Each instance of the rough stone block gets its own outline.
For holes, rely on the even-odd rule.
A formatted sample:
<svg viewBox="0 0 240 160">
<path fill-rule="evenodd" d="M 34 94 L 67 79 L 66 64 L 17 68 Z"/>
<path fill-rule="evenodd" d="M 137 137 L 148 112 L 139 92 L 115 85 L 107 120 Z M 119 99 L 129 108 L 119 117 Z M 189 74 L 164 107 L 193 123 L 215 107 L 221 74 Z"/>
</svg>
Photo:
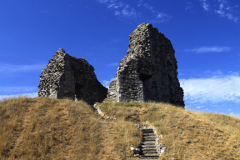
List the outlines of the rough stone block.
<svg viewBox="0 0 240 160">
<path fill-rule="evenodd" d="M 137 27 L 129 37 L 129 43 L 128 47 L 127 54 L 121 61 L 116 74 L 116 79 L 110 83 L 109 89 L 107 97 L 104 101 L 121 102 L 130 102 L 134 101 L 143 102 L 153 101 L 158 102 L 165 102 L 173 104 L 184 108 L 183 94 L 183 90 L 180 86 L 179 81 L 177 77 L 178 74 L 177 69 L 177 62 L 175 56 L 175 52 L 169 39 L 168 39 L 154 27 L 148 23 L 142 23 Z M 111 94 L 115 92 L 115 95 Z"/>
<path fill-rule="evenodd" d="M 45 69 L 41 72 L 40 79 L 38 95 L 39 97 L 62 98 L 68 98 L 72 99 L 76 101 L 78 100 L 82 100 L 86 102 L 91 105 L 97 102 L 102 102 L 106 98 L 107 90 L 97 79 L 94 70 L 93 66 L 88 63 L 85 59 L 81 58 L 76 58 L 67 54 L 61 47 L 54 55 L 52 59 L 50 59 L 48 64 Z"/>
</svg>

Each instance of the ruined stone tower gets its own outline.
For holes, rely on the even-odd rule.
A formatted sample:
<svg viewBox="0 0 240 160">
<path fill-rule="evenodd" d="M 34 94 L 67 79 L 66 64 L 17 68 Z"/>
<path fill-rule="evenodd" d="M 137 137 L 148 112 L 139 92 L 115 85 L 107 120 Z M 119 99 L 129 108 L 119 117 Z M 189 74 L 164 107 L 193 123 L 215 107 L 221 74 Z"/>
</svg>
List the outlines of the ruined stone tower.
<svg viewBox="0 0 240 160">
<path fill-rule="evenodd" d="M 38 95 L 39 97 L 62 98 L 66 97 L 72 99 L 79 100 L 83 100 L 89 104 L 92 105 L 97 102 L 102 102 L 106 97 L 107 92 L 107 88 L 103 87 L 101 83 L 98 81 L 94 72 L 94 68 L 83 58 L 76 58 L 67 54 L 64 50 L 60 48 L 55 54 L 52 59 L 50 59 L 48 64 L 42 72 L 40 76 L 40 82 L 38 88 L 39 88 Z"/>
<path fill-rule="evenodd" d="M 180 85 L 179 81 L 177 77 L 177 62 L 175 56 L 175 52 L 169 39 L 166 38 L 166 37 L 150 24 L 146 23 L 142 23 L 137 27 L 129 37 L 130 44 L 128 49 L 127 54 L 121 61 L 118 68 L 116 79 L 111 82 L 109 88 L 107 97 L 104 101 L 121 102 L 134 102 L 132 101 L 145 102 L 151 101 L 158 102 L 165 102 L 184 107 L 183 94 L 183 90 Z"/>
</svg>

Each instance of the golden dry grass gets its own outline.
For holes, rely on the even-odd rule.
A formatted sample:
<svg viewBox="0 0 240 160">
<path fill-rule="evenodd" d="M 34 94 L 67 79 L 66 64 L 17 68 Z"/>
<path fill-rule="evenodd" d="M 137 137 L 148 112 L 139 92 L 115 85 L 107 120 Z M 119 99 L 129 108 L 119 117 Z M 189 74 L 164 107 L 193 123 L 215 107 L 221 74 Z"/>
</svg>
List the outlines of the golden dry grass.
<svg viewBox="0 0 240 160">
<path fill-rule="evenodd" d="M 92 159 L 96 160 L 99 159 L 134 159 L 130 150 L 129 150 L 131 146 L 136 146 L 141 141 L 140 131 L 130 122 L 119 122 L 103 119 L 95 114 L 85 102 L 76 102 L 66 99 L 61 100 L 45 98 L 23 98 L 9 99 L 0 102 L 0 159 L 28 159 L 32 160 L 37 159 L 67 159 L 76 160 L 81 159 L 85 160 Z"/>
<path fill-rule="evenodd" d="M 100 105 L 100 109 L 108 115 L 114 117 L 129 121 L 141 123 L 152 123 L 157 129 L 158 133 L 162 134 L 163 136 L 162 142 L 167 148 L 161 159 L 187 159 L 191 160 L 220 159 L 240 159 L 240 119 L 222 114 L 218 114 L 198 112 L 190 111 L 167 104 L 161 103 L 139 103 L 136 102 L 132 103 L 104 103 Z"/>
<path fill-rule="evenodd" d="M 167 148 L 161 159 L 215 159 L 240 159 L 240 119 L 222 114 L 218 114 L 188 111 L 168 104 L 158 103 L 101 103 L 99 108 L 109 116 L 119 118 L 120 122 L 101 118 L 94 113 L 85 102 L 76 102 L 66 99 L 61 100 L 45 98 L 19 98 L 17 99 L 10 99 L 0 102 L 0 159 L 85 159 L 135 159 L 132 155 L 130 147 L 139 145 L 141 138 L 141 132 L 134 126 L 132 122 L 141 123 L 150 123 L 154 125 L 160 134 L 163 134 L 162 142 Z"/>
</svg>

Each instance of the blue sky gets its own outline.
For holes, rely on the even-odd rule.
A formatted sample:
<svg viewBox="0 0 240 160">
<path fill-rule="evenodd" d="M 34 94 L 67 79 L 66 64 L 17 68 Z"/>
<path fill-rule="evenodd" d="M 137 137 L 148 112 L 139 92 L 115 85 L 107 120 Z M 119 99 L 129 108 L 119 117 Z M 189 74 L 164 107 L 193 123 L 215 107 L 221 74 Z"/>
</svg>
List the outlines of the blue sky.
<svg viewBox="0 0 240 160">
<path fill-rule="evenodd" d="M 46 66 L 48 62 L 59 48 L 63 48 L 67 53 L 78 58 L 85 58 L 95 69 L 95 73 L 99 81 L 106 86 L 114 78 L 117 71 L 118 64 L 126 54 L 129 42 L 128 37 L 138 25 L 144 22 L 150 23 L 166 36 L 171 41 L 176 52 L 175 54 L 178 62 L 178 70 L 180 82 L 184 90 L 186 109 L 191 110 L 222 113 L 235 115 L 240 117 L 240 72 L 239 68 L 240 56 L 240 0 L 234 0 L 147 0 L 70 0 L 66 1 L 60 0 L 12 0 L 8 1 L 1 1 L 0 10 L 0 96 L 0 100 L 11 95 L 25 94 L 32 97 L 37 96 L 38 86 L 40 80 L 39 76 L 41 72 Z"/>
</svg>

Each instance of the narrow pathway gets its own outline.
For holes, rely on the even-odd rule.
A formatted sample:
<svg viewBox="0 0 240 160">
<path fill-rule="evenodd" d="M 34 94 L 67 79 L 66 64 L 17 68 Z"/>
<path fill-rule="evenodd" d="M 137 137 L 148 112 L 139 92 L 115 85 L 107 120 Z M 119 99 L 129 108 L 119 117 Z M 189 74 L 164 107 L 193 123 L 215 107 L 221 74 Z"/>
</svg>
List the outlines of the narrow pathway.
<svg viewBox="0 0 240 160">
<path fill-rule="evenodd" d="M 156 132 L 154 130 L 154 126 L 146 125 L 141 125 L 135 124 L 142 132 L 142 138 L 140 146 L 137 148 L 135 148 L 131 147 L 131 150 L 133 150 L 133 155 L 136 157 L 138 157 L 143 160 L 152 160 L 157 159 L 162 155 L 166 148 L 167 147 L 163 147 L 161 143 L 158 143 L 159 139 L 160 141 L 160 136 L 156 136 Z M 116 120 L 119 121 L 118 119 L 110 117 L 103 113 L 97 105 L 98 104 L 93 104 L 95 105 L 90 107 L 95 111 L 97 111 L 98 115 L 102 116 L 103 118 Z"/>
</svg>

